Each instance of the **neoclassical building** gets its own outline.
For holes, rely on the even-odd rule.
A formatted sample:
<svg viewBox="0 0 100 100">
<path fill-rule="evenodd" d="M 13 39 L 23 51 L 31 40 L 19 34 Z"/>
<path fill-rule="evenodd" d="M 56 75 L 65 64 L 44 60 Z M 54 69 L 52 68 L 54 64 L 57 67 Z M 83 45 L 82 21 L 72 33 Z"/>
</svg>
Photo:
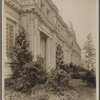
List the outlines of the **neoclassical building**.
<svg viewBox="0 0 100 100">
<path fill-rule="evenodd" d="M 75 32 L 73 29 L 73 25 L 71 24 L 69 28 L 67 25 L 60 16 L 57 8 L 53 3 L 51 0 L 4 0 L 4 19 L 5 23 L 2 23 L 6 26 L 2 26 L 6 29 L 5 30 L 3 34 L 5 37 L 4 42 L 5 40 L 4 45 L 6 49 L 2 52 L 5 52 L 5 56 L 4 54 L 6 60 L 4 66 L 8 71 L 9 69 L 9 68 L 6 63 L 7 62 L 11 60 L 9 60 L 11 53 L 12 55 L 12 46 L 14 45 L 15 37 L 17 34 L 19 27 L 19 25 L 23 26 L 26 31 L 27 31 L 29 38 L 28 38 L 30 45 L 30 49 L 33 53 L 34 57 L 35 60 L 37 55 L 41 54 L 42 57 L 46 59 L 46 67 L 48 71 L 56 66 L 56 48 L 57 44 L 61 45 L 64 53 L 64 61 L 68 64 L 71 62 L 77 65 L 81 65 L 81 50 L 76 40 Z"/>
</svg>

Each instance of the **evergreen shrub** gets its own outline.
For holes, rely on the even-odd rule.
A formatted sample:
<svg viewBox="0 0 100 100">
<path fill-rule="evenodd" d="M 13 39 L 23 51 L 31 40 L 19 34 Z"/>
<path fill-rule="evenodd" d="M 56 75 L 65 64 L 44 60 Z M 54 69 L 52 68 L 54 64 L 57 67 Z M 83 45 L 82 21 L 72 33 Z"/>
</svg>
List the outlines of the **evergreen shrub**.
<svg viewBox="0 0 100 100">
<path fill-rule="evenodd" d="M 93 72 L 89 70 L 88 70 L 83 78 L 83 81 L 86 81 L 87 85 L 91 86 L 89 85 L 91 85 L 95 87 L 96 87 L 96 77 L 94 73 L 95 72 Z"/>
<path fill-rule="evenodd" d="M 25 64 L 21 69 L 16 72 L 17 76 L 16 74 L 16 78 L 15 76 L 9 79 L 6 79 L 6 86 L 10 86 L 12 89 L 23 92 L 30 92 L 32 88 L 33 87 L 37 84 L 45 84 L 45 83 L 47 79 L 47 74 L 45 69 L 43 65 L 44 63 L 44 59 L 40 56 L 38 56 L 36 61 L 33 61 Z"/>
<path fill-rule="evenodd" d="M 13 74 L 12 77 L 5 80 L 6 86 L 10 86 L 12 89 L 17 90 L 23 92 L 31 91 L 31 88 L 36 84 L 41 84 L 45 83 L 47 74 L 45 68 L 45 59 L 44 59 L 39 55 L 38 54 L 37 59 L 38 60 L 34 61 L 33 56 L 30 50 L 29 51 L 29 46 L 28 37 L 24 29 L 22 28 L 20 29 L 19 29 L 18 33 L 15 39 L 15 45 L 13 49 L 13 57 L 11 59 L 11 63 L 10 63 Z"/>
<path fill-rule="evenodd" d="M 62 91 L 69 89 L 72 89 L 72 87 L 69 83 L 70 79 L 69 75 L 63 70 L 59 69 L 55 68 L 57 69 L 54 69 L 52 70 L 50 75 L 47 81 L 47 86 L 50 90 L 55 92 Z"/>
<path fill-rule="evenodd" d="M 79 73 L 80 72 L 76 72 L 74 73 L 70 76 L 74 79 L 80 79 L 81 77 Z"/>
<path fill-rule="evenodd" d="M 23 28 L 21 27 L 18 31 L 18 33 L 16 37 L 15 38 L 15 44 L 12 50 L 12 52 L 13 56 L 9 59 L 11 59 L 10 67 L 11 66 L 12 71 L 14 75 L 12 76 L 16 76 L 17 71 L 21 69 L 22 69 L 23 66 L 27 63 L 31 62 L 33 60 L 33 56 L 31 51 L 29 49 L 29 43 L 27 34 Z"/>
</svg>

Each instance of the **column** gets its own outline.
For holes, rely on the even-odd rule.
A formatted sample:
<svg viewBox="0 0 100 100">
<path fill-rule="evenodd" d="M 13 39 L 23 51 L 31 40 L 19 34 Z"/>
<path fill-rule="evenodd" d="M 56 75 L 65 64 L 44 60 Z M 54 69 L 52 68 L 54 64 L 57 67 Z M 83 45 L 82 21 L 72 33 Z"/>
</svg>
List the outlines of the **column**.
<svg viewBox="0 0 100 100">
<path fill-rule="evenodd" d="M 37 52 L 37 35 L 35 33 L 34 38 L 34 59 L 36 62 Z"/>
<path fill-rule="evenodd" d="M 33 26 L 34 28 L 33 22 L 35 21 L 31 20 L 30 21 L 29 29 L 29 33 L 30 39 L 29 37 L 30 45 L 30 50 L 32 51 L 32 55 L 34 51 L 34 46 L 33 48 L 34 44 L 34 30 Z"/>
<path fill-rule="evenodd" d="M 38 20 L 36 15 L 34 18 L 34 58 L 35 62 L 38 54 Z"/>
<path fill-rule="evenodd" d="M 74 53 L 73 48 L 71 48 L 71 63 L 73 63 L 73 59 Z"/>
<path fill-rule="evenodd" d="M 50 40 L 49 36 L 46 40 L 46 65 L 47 71 L 50 71 Z"/>
<path fill-rule="evenodd" d="M 40 31 L 38 31 L 38 55 L 40 55 Z"/>
<path fill-rule="evenodd" d="M 54 41 L 54 65 L 53 65 L 55 69 L 56 65 L 56 41 Z"/>
<path fill-rule="evenodd" d="M 65 54 L 67 54 L 66 51 L 66 43 L 64 41 L 63 46 L 62 50 L 63 48 L 64 59 L 65 63 L 67 63 L 67 61 L 68 61 L 66 56 L 69 56 Z M 69 59 L 69 58 L 68 57 L 68 59 Z"/>
<path fill-rule="evenodd" d="M 50 59 L 51 65 L 51 69 L 56 67 L 56 43 L 55 38 L 52 38 L 51 41 L 51 55 L 50 53 L 51 61 Z"/>
<path fill-rule="evenodd" d="M 23 29 L 27 30 L 27 14 L 23 15 L 22 13 L 21 18 L 21 25 L 25 28 Z"/>
</svg>

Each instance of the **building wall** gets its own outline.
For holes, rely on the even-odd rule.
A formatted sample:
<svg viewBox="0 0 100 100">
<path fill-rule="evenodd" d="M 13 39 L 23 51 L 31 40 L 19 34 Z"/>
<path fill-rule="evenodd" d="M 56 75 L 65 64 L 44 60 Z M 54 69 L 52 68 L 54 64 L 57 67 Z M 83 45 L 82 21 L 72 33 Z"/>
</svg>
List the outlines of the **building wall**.
<svg viewBox="0 0 100 100">
<path fill-rule="evenodd" d="M 7 21 L 12 22 L 14 25 L 14 39 L 16 35 L 20 24 L 21 25 L 25 28 L 25 29 L 28 34 L 28 40 L 30 44 L 30 49 L 32 52 L 34 56 L 35 61 L 36 60 L 36 56 L 40 54 L 44 56 L 45 55 L 47 72 L 48 71 L 50 71 L 50 69 L 55 68 L 56 64 L 56 45 L 57 43 L 61 45 L 64 53 L 64 61 L 69 64 L 71 62 L 72 62 L 77 65 L 80 65 L 81 63 L 81 50 L 78 44 L 77 43 L 75 36 L 75 34 L 73 31 L 72 27 L 70 28 L 64 23 L 58 12 L 58 10 L 51 0 L 12 0 L 5 0 L 5 14 L 4 16 L 6 21 L 5 22 L 5 27 Z M 7 55 L 5 55 L 6 58 L 6 62 L 10 61 L 7 57 Z M 6 34 L 6 30 L 5 31 L 5 36 Z M 5 51 L 5 54 L 6 54 L 7 51 Z M 46 54 L 42 54 L 43 53 L 44 53 Z M 6 29 L 6 27 L 4 28 Z M 7 66 L 6 64 L 5 66 Z M 42 35 L 44 36 L 41 36 Z M 6 39 L 5 40 L 6 42 Z M 6 44 L 5 45 L 6 47 Z"/>
<path fill-rule="evenodd" d="M 2 26 L 4 27 L 4 32 L 2 36 L 6 38 L 3 38 L 3 54 L 5 61 L 2 67 L 4 68 L 5 79 L 6 77 L 10 77 L 12 73 L 11 68 L 10 68 L 8 63 L 10 62 L 10 59 L 8 59 L 7 54 L 8 49 L 7 46 L 7 42 L 11 42 L 9 41 L 7 41 L 7 36 L 8 38 L 7 34 L 8 36 L 7 31 L 7 24 L 13 25 L 13 30 L 14 28 L 13 33 L 13 38 L 12 36 L 13 40 L 13 45 L 14 43 L 15 37 L 18 31 L 19 25 L 21 19 L 20 18 L 20 14 L 13 9 L 9 7 L 9 6 L 5 4 L 4 7 L 4 21 L 5 19 L 4 24 L 6 26 Z M 9 34 L 10 36 L 10 33 Z"/>
</svg>

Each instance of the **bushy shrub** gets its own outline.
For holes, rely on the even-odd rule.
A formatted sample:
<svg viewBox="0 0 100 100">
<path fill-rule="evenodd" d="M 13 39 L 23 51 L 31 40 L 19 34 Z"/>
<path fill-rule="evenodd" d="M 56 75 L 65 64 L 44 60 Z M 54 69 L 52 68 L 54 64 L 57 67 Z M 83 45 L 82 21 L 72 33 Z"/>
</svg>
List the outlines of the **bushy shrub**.
<svg viewBox="0 0 100 100">
<path fill-rule="evenodd" d="M 79 66 L 75 66 L 77 67 L 77 71 L 80 72 L 84 72 L 85 71 L 86 73 L 87 69 L 84 68 Z"/>
<path fill-rule="evenodd" d="M 85 82 L 90 86 L 91 85 L 95 87 L 96 87 L 96 78 L 95 74 L 91 71 L 87 71 L 85 75 L 82 79 L 83 81 L 87 81 Z"/>
<path fill-rule="evenodd" d="M 27 35 L 24 29 L 21 26 L 21 29 L 19 29 L 18 34 L 15 39 L 15 45 L 13 49 L 13 55 L 11 59 L 12 60 L 11 63 L 10 63 L 13 74 L 13 76 L 11 78 L 6 80 L 6 84 L 7 87 L 7 82 L 8 82 L 8 86 L 12 86 L 10 87 L 16 90 L 23 91 L 21 92 L 26 92 L 30 90 L 31 90 L 31 89 L 35 84 L 44 83 L 46 80 L 46 72 L 45 68 L 44 63 L 45 60 L 39 55 L 38 57 L 37 55 L 37 59 L 36 61 L 32 61 L 33 59 L 32 53 L 29 50 L 29 43 L 27 39 Z M 9 83 L 7 80 L 11 81 Z"/>
<path fill-rule="evenodd" d="M 55 68 L 57 69 L 54 69 L 52 70 L 50 75 L 47 81 L 47 87 L 50 88 L 51 91 L 56 91 L 54 92 L 65 90 L 69 88 L 72 88 L 70 84 L 69 85 L 70 78 L 67 73 L 63 70 L 59 69 Z"/>
<path fill-rule="evenodd" d="M 6 78 L 5 81 L 5 87 L 9 87 L 13 85 L 13 78 L 11 76 L 10 78 Z"/>
<path fill-rule="evenodd" d="M 77 68 L 76 65 L 75 65 L 72 63 L 70 63 L 69 66 L 70 67 L 72 72 L 77 72 Z"/>
<path fill-rule="evenodd" d="M 70 72 L 72 72 L 71 75 L 72 78 L 76 79 L 80 79 L 84 76 L 83 75 L 79 74 L 85 72 L 88 70 L 84 68 L 76 65 L 72 63 L 70 63 L 68 67 L 70 68 Z"/>
<path fill-rule="evenodd" d="M 44 84 L 46 82 L 47 78 L 46 75 L 47 77 L 46 69 L 45 71 L 43 64 L 44 66 L 44 59 L 40 56 L 38 56 L 37 59 L 37 61 L 33 61 L 25 64 L 21 69 L 16 72 L 12 78 L 11 84 L 9 83 L 11 87 L 12 88 L 19 91 L 23 92 L 27 92 L 31 91 L 31 89 L 34 85 L 39 84 Z"/>
<path fill-rule="evenodd" d="M 64 63 L 66 64 L 64 64 L 58 67 L 61 69 L 67 72 L 68 73 L 72 72 L 72 69 L 67 65 L 69 64 Z"/>
<path fill-rule="evenodd" d="M 83 72 L 88 70 L 84 68 L 76 65 L 72 63 L 69 64 L 69 68 L 70 68 L 72 72 Z"/>
<path fill-rule="evenodd" d="M 80 79 L 81 77 L 79 73 L 80 72 L 76 72 L 74 73 L 70 76 L 74 79 Z"/>
</svg>

